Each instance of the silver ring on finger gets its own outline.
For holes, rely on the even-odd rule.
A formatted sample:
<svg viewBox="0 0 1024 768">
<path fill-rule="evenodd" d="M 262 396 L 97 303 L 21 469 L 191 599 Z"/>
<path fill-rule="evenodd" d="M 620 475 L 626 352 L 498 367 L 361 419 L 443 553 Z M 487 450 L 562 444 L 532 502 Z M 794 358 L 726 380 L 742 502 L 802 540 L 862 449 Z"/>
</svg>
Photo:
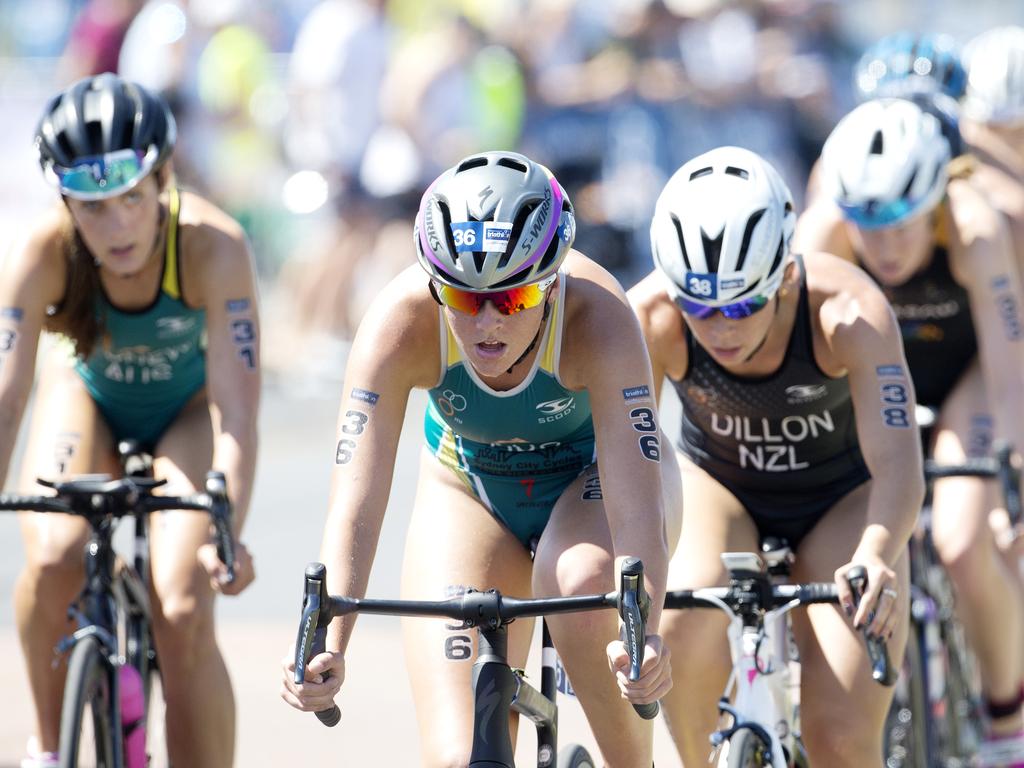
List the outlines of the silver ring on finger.
<svg viewBox="0 0 1024 768">
<path fill-rule="evenodd" d="M 898 593 L 895 589 L 891 588 L 886 588 L 882 590 L 882 594 L 891 598 L 894 600 L 898 597 Z"/>
</svg>

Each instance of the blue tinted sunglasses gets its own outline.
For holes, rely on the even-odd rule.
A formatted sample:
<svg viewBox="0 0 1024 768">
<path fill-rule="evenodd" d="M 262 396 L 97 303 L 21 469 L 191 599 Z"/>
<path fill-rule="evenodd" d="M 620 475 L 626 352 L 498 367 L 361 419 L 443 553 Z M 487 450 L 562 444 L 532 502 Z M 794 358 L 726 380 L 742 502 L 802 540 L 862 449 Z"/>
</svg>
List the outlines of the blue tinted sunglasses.
<svg viewBox="0 0 1024 768">
<path fill-rule="evenodd" d="M 771 296 L 767 295 L 756 295 L 725 306 L 710 306 L 692 301 L 681 296 L 674 297 L 675 302 L 685 314 L 699 320 L 707 319 L 719 312 L 727 318 L 733 320 L 746 318 L 759 312 L 769 303 Z"/>
<path fill-rule="evenodd" d="M 159 153 L 155 146 L 146 152 L 130 149 L 120 150 L 102 155 L 84 157 L 75 162 L 70 168 L 54 164 L 51 169 L 58 182 L 61 193 L 80 200 L 96 200 L 108 198 L 124 192 L 138 184 L 152 169 Z"/>
<path fill-rule="evenodd" d="M 866 205 L 851 205 L 839 204 L 845 217 L 862 229 L 878 229 L 896 225 L 908 218 L 917 211 L 917 205 L 904 198 L 881 205 L 871 202 Z"/>
</svg>

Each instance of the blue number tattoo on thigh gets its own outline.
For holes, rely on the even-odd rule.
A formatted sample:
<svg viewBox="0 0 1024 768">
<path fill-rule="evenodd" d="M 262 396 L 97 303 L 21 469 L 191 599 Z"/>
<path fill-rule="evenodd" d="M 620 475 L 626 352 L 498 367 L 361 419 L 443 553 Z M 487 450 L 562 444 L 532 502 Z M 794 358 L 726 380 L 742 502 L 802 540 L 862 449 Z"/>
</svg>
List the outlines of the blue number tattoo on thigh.
<svg viewBox="0 0 1024 768">
<path fill-rule="evenodd" d="M 1017 299 L 1009 289 L 1011 284 L 1008 276 L 1003 275 L 993 279 L 991 285 L 996 294 L 994 298 L 996 307 L 1004 326 L 1008 339 L 1012 341 L 1019 341 L 1024 333 Z"/>
</svg>

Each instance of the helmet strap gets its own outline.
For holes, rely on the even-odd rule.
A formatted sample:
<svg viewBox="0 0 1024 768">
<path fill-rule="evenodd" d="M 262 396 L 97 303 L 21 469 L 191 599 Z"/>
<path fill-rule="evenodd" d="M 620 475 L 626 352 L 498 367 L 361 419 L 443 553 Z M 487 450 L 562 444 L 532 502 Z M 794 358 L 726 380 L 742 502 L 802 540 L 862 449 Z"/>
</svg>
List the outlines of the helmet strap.
<svg viewBox="0 0 1024 768">
<path fill-rule="evenodd" d="M 527 357 L 536 345 L 545 326 L 546 321 L 550 313 L 550 301 L 545 301 L 543 315 L 537 331 L 532 341 L 523 353 L 510 366 L 505 372 L 509 375 L 515 367 Z"/>
<path fill-rule="evenodd" d="M 771 323 L 760 341 L 751 353 L 744 359 L 744 363 L 749 362 L 762 348 L 766 342 L 767 338 L 771 331 Z M 776 291 L 773 315 L 773 322 L 778 313 L 780 301 L 778 293 Z"/>
</svg>

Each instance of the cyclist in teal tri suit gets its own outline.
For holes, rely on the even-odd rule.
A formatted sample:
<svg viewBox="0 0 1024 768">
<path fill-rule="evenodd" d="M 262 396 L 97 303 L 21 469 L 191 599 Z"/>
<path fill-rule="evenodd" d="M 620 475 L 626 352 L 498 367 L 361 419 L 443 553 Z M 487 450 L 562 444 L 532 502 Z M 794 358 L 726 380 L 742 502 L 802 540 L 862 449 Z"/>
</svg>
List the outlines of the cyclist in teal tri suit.
<svg viewBox="0 0 1024 768">
<path fill-rule="evenodd" d="M 40 221 L 7 259 L 0 284 L 0 486 L 5 478 L 19 424 L 32 386 L 41 331 L 60 333 L 61 341 L 49 347 L 39 383 L 23 466 L 22 487 L 29 489 L 36 479 L 96 472 L 118 473 L 116 442 L 131 437 L 154 455 L 154 470 L 175 494 L 192 492 L 211 467 L 224 471 L 234 507 L 237 536 L 248 506 L 256 455 L 256 416 L 259 395 L 258 318 L 251 254 L 240 226 L 206 200 L 175 189 L 170 159 L 175 139 L 174 119 L 164 101 L 139 86 L 107 73 L 75 83 L 48 103 L 36 133 L 36 146 L 46 178 L 58 188 L 63 203 Z M 220 767 L 232 764 L 234 705 L 226 669 L 215 642 L 213 620 L 214 593 L 238 593 L 254 578 L 251 557 L 239 543 L 236 580 L 228 585 L 209 537 L 208 521 L 190 512 L 161 513 L 150 527 L 154 630 L 162 668 L 170 758 L 176 765 Z M 36 726 L 25 768 L 55 767 L 65 667 L 53 667 L 53 647 L 75 628 L 65 614 L 82 583 L 82 550 L 89 531 L 83 520 L 60 515 L 24 514 L 20 519 L 27 561 L 14 592 L 17 620 L 35 706 Z"/>
<path fill-rule="evenodd" d="M 464 159 L 439 177 L 423 196 L 414 236 L 420 264 L 407 269 L 385 289 L 362 322 L 351 350 L 339 420 L 332 495 L 321 556 L 327 564 L 332 593 L 363 596 L 389 494 L 395 453 L 410 390 L 427 389 L 426 444 L 405 552 L 402 594 L 413 599 L 436 599 L 468 585 L 522 596 L 605 592 L 613 588 L 616 558 L 633 554 L 644 560 L 652 602 L 643 675 L 633 684 L 621 673 L 626 659 L 611 612 L 571 614 L 549 620 L 552 636 L 609 766 L 647 768 L 652 764 L 652 729 L 626 705 L 658 699 L 671 685 L 669 663 L 658 632 L 670 545 L 678 536 L 680 510 L 678 468 L 673 460 L 661 461 L 663 440 L 657 422 L 649 364 L 639 327 L 619 285 L 598 265 L 573 250 L 574 214 L 566 194 L 546 168 L 517 153 L 489 152 Z M 402 627 L 420 729 L 422 766 L 466 765 L 472 743 L 471 638 L 438 622 L 408 622 Z M 293 684 L 291 660 L 285 660 L 284 700 L 305 711 L 329 707 L 344 678 L 345 650 L 354 625 L 348 619 L 335 621 L 328 634 L 328 652 L 311 659 L 304 684 Z M 509 663 L 525 665 L 533 623 L 514 623 L 509 638 Z"/>
</svg>

